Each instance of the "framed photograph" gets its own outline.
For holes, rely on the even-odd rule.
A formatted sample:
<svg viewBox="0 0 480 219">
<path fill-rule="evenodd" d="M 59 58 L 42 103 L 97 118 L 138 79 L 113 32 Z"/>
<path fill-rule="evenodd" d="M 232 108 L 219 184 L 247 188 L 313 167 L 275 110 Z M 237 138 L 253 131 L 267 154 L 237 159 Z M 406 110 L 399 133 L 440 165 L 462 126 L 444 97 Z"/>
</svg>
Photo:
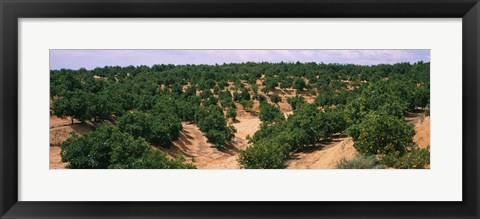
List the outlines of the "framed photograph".
<svg viewBox="0 0 480 219">
<path fill-rule="evenodd" d="M 353 1 L 341 0 L 201 1 L 128 0 L 110 1 L 68 0 L 8 1 L 0 2 L 1 24 L 0 124 L 1 158 L 0 217 L 5 218 L 187 218 L 273 218 L 479 218 L 479 62 L 479 37 L 480 6 L 477 0 Z"/>
</svg>

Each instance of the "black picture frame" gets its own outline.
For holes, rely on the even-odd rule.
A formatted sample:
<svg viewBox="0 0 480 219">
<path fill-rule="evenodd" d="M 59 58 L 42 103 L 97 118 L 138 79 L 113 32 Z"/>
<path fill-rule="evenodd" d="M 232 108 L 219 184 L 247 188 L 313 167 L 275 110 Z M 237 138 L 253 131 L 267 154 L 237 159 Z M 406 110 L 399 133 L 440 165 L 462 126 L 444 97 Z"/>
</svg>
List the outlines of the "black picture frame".
<svg viewBox="0 0 480 219">
<path fill-rule="evenodd" d="M 241 0 L 141 0 L 96 1 L 92 0 L 0 0 L 1 29 L 0 50 L 1 54 L 0 95 L 1 112 L 0 117 L 0 169 L 0 217 L 5 218 L 105 218 L 197 218 L 299 218 L 303 217 L 316 218 L 479 218 L 479 137 L 479 99 L 480 27 L 480 5 L 477 0 Z M 26 202 L 18 201 L 18 73 L 18 18 L 70 18 L 72 17 L 111 18 L 126 17 L 211 17 L 215 18 L 236 17 L 322 17 L 419 18 L 462 18 L 463 50 L 462 80 L 463 86 L 463 202 L 457 202 Z"/>
</svg>

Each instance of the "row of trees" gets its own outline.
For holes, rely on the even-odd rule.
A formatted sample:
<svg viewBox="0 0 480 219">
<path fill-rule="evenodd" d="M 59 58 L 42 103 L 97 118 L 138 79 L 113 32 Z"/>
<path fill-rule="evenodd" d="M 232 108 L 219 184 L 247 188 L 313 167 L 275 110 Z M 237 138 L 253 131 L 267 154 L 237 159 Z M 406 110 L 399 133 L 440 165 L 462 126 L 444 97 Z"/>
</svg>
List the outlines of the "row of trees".
<svg viewBox="0 0 480 219">
<path fill-rule="evenodd" d="M 291 153 L 299 148 L 315 144 L 321 141 L 330 139 L 338 133 L 348 133 L 354 137 L 356 146 L 361 151 L 369 142 L 362 143 L 360 139 L 363 132 L 371 132 L 365 128 L 381 119 L 393 125 L 403 124 L 403 117 L 407 111 L 411 111 L 418 107 L 429 107 L 429 63 L 384 65 L 370 66 L 306 63 L 268 63 L 267 62 L 215 65 L 167 65 L 116 67 L 97 68 L 90 71 L 84 69 L 74 70 L 51 70 L 51 98 L 53 102 L 52 113 L 60 117 L 68 117 L 82 121 L 92 121 L 98 123 L 109 120 L 118 131 L 157 146 L 167 147 L 178 138 L 182 121 L 196 123 L 212 144 L 220 147 L 234 136 L 235 129 L 227 123 L 227 118 L 236 119 L 236 103 L 240 104 L 248 111 L 253 105 L 253 101 L 261 102 L 259 116 L 263 123 L 260 129 L 251 140 L 253 146 L 242 152 L 239 161 L 246 168 L 282 168 Z M 276 105 L 283 99 L 274 90 L 278 89 L 295 89 L 298 95 L 286 99 L 295 111 L 286 119 Z M 314 104 L 307 104 L 302 94 L 315 94 L 316 98 Z M 262 83 L 264 95 L 258 92 L 259 79 Z M 393 148 L 403 147 L 393 142 Z M 410 131 L 404 129 L 403 134 L 408 135 Z M 378 153 L 392 150 L 380 149 Z"/>
<path fill-rule="evenodd" d="M 284 89 L 293 88 L 301 92 L 315 88 L 319 91 L 343 89 L 348 86 L 356 86 L 363 83 L 387 79 L 413 81 L 419 84 L 429 86 L 429 70 L 430 64 L 420 62 L 415 64 L 403 63 L 388 65 L 365 66 L 355 65 L 307 63 L 264 63 L 249 63 L 214 65 L 155 65 L 151 67 L 146 66 L 112 67 L 97 68 L 91 71 L 83 69 L 77 70 L 69 70 L 65 69 L 51 71 L 51 97 L 62 96 L 64 91 L 85 88 L 90 93 L 96 93 L 103 90 L 110 85 L 117 82 L 119 86 L 129 85 L 124 89 L 144 94 L 155 93 L 160 85 L 171 88 L 173 93 L 181 91 L 183 85 L 194 84 L 196 89 L 200 91 L 208 89 L 222 90 L 232 82 L 236 90 L 244 87 L 242 81 L 249 83 L 251 88 L 256 86 L 257 80 L 261 80 L 265 94 L 278 88 Z M 101 78 L 106 80 L 97 80 L 93 77 Z"/>
<path fill-rule="evenodd" d="M 336 135 L 344 133 L 350 135 L 354 141 L 354 146 L 363 156 L 378 159 L 375 163 L 385 167 L 404 168 L 422 168 L 429 163 L 429 154 L 428 149 L 419 149 L 412 140 L 415 133 L 413 126 L 405 121 L 406 114 L 419 108 L 429 108 L 429 81 L 421 75 L 429 73 L 428 69 L 422 68 L 424 72 L 413 72 L 421 76 L 416 76 L 411 72 L 401 72 L 407 76 L 401 77 L 395 73 L 382 75 L 382 77 L 374 78 L 344 89 L 333 89 L 329 86 L 318 85 L 319 93 L 313 104 L 308 104 L 301 95 L 286 99 L 293 109 L 293 114 L 284 121 L 280 116 L 276 117 L 276 109 L 266 105 L 260 108 L 260 115 L 263 122 L 260 129 L 249 142 L 253 145 L 242 152 L 239 159 L 240 164 L 245 168 L 284 168 L 292 153 L 304 147 L 308 147 L 329 139 Z"/>
<path fill-rule="evenodd" d="M 116 126 L 104 126 L 92 132 L 87 133 L 81 137 L 74 135 L 61 144 L 61 152 L 62 162 L 69 162 L 69 168 L 92 169 L 190 169 L 195 167 L 190 164 L 184 164 L 184 159 L 181 157 L 176 157 L 176 159 L 169 159 L 165 153 L 159 150 L 152 149 L 146 140 L 142 137 L 137 138 L 127 133 L 123 132 Z"/>
<path fill-rule="evenodd" d="M 239 161 L 240 165 L 245 168 L 261 169 L 269 169 L 284 168 L 291 153 L 304 147 L 312 146 L 322 140 L 331 139 L 334 134 L 345 131 L 346 121 L 339 108 L 331 108 L 327 110 L 320 110 L 313 104 L 309 104 L 305 102 L 300 102 L 295 108 L 293 114 L 284 119 L 283 114 L 278 111 L 278 108 L 267 103 L 263 104 L 260 109 L 260 117 L 262 123 L 260 128 L 249 141 L 252 145 L 240 153 Z"/>
</svg>

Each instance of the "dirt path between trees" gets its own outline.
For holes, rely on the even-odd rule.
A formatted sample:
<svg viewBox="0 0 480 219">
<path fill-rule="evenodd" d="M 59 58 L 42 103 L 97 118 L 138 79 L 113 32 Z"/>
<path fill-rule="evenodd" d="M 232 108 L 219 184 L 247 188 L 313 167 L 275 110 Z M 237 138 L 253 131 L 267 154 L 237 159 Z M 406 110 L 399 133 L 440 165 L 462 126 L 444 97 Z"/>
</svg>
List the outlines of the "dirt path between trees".
<svg viewBox="0 0 480 219">
<path fill-rule="evenodd" d="M 236 122 L 233 124 L 237 130 L 234 138 L 222 148 L 216 148 L 211 144 L 207 142 L 207 139 L 197 126 L 195 124 L 187 123 L 182 123 L 183 129 L 181 132 L 179 139 L 173 142 L 173 146 L 166 151 L 172 156 L 172 157 L 179 153 L 183 155 L 187 160 L 187 162 L 191 162 L 200 169 L 233 169 L 240 168 L 237 161 L 239 152 L 247 147 L 249 143 L 245 140 L 247 135 L 253 136 L 253 135 L 259 128 L 260 120 L 254 117 L 246 118 L 238 118 Z"/>
<path fill-rule="evenodd" d="M 252 136 L 259 129 L 261 122 L 258 118 L 247 113 L 241 113 L 241 117 L 236 120 L 233 124 L 237 131 L 234 138 L 223 148 L 217 149 L 212 144 L 208 143 L 206 138 L 196 125 L 191 123 L 182 123 L 183 129 L 178 140 L 174 141 L 172 146 L 168 149 L 163 149 L 172 157 L 179 153 L 186 158 L 186 162 L 192 162 L 200 169 L 233 169 L 240 168 L 237 161 L 239 152 L 249 146 L 246 140 L 247 135 Z M 287 169 L 333 169 L 342 158 L 351 159 L 358 153 L 353 146 L 353 140 L 349 137 L 342 137 L 325 144 L 320 144 L 314 147 L 308 147 L 301 151 L 295 153 L 287 163 Z M 66 167 L 66 164 L 61 162 L 60 149 L 60 144 L 71 136 L 72 132 L 82 136 L 93 129 L 85 124 L 70 124 L 70 119 L 62 119 L 54 117 L 51 126 L 56 126 L 50 129 L 50 169 L 62 169 Z M 420 147 L 424 148 L 430 144 L 430 117 L 412 117 L 408 120 L 415 125 L 416 134 L 413 139 Z"/>
<path fill-rule="evenodd" d="M 68 118 L 64 119 L 56 117 L 51 115 L 50 118 L 50 146 L 49 150 L 50 158 L 49 156 L 50 166 L 49 164 L 50 169 L 63 169 L 67 167 L 67 163 L 62 163 L 60 154 L 61 150 L 60 146 L 62 142 L 63 142 L 69 138 L 74 134 L 81 136 L 88 132 L 94 129 L 85 124 L 78 123 L 78 121 L 74 120 L 74 124 L 71 124 L 71 120 Z"/>
<path fill-rule="evenodd" d="M 304 149 L 304 150 L 294 154 L 291 160 L 287 164 L 287 169 L 330 169 L 335 168 L 336 164 L 343 158 L 348 159 L 354 158 L 358 153 L 354 147 L 353 141 L 351 137 L 345 137 L 343 138 L 338 138 L 327 144 Z M 416 133 L 413 138 L 414 142 L 421 148 L 424 148 L 430 145 L 430 117 L 423 117 L 419 114 L 408 118 L 406 120 L 414 125 Z"/>
<path fill-rule="evenodd" d="M 429 116 L 422 119 L 420 119 L 416 122 L 414 123 L 415 127 L 416 133 L 413 138 L 414 142 L 421 148 L 425 148 L 430 145 L 430 118 Z"/>
<path fill-rule="evenodd" d="M 287 169 L 334 169 L 337 163 L 343 158 L 347 159 L 351 159 L 355 157 L 358 153 L 353 146 L 353 141 L 351 137 L 344 137 L 335 139 L 327 144 L 320 145 L 312 147 L 308 147 L 301 151 L 294 154 L 287 164 Z"/>
</svg>

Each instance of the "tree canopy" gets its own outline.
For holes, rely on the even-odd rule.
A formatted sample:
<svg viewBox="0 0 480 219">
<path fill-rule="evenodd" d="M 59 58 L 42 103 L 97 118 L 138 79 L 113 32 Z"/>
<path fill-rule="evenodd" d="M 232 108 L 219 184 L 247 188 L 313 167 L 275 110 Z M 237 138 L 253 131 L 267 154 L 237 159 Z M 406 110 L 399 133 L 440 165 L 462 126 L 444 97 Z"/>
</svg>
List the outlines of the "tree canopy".
<svg viewBox="0 0 480 219">
<path fill-rule="evenodd" d="M 116 66 L 101 67 L 90 70 L 83 69 L 75 70 L 63 69 L 50 71 L 50 95 L 52 102 L 52 113 L 58 117 L 76 119 L 82 122 L 91 122 L 97 125 L 105 123 L 111 124 L 109 128 L 101 128 L 82 137 L 73 137 L 64 143 L 62 154 L 72 167 L 105 168 L 138 168 L 134 165 L 174 167 L 183 167 L 178 160 L 168 160 L 161 152 L 152 152 L 143 146 L 151 144 L 166 147 L 179 138 L 183 123 L 195 123 L 214 146 L 220 147 L 232 139 L 237 130 L 227 123 L 227 118 L 234 120 L 243 114 L 237 114 L 242 108 L 253 116 L 258 112 L 262 124 L 250 141 L 250 146 L 240 152 L 239 163 L 243 168 L 284 168 L 291 154 L 300 149 L 311 146 L 345 133 L 353 137 L 355 148 L 366 156 L 389 155 L 406 156 L 411 153 L 421 158 L 426 157 L 424 151 L 414 151 L 415 146 L 411 139 L 414 133 L 413 128 L 404 120 L 407 114 L 419 109 L 429 112 L 430 100 L 430 63 L 405 63 L 370 65 L 307 63 L 291 63 L 247 62 L 216 65 L 190 65 Z M 387 162 L 391 166 L 403 166 L 401 162 L 418 165 L 422 162 L 407 160 Z M 286 118 L 280 110 L 286 108 L 282 100 L 286 100 L 294 111 Z M 131 158 L 124 157 L 119 153 L 129 153 Z M 96 152 L 103 155 L 88 154 Z M 98 143 L 99 139 L 107 143 Z"/>
</svg>

